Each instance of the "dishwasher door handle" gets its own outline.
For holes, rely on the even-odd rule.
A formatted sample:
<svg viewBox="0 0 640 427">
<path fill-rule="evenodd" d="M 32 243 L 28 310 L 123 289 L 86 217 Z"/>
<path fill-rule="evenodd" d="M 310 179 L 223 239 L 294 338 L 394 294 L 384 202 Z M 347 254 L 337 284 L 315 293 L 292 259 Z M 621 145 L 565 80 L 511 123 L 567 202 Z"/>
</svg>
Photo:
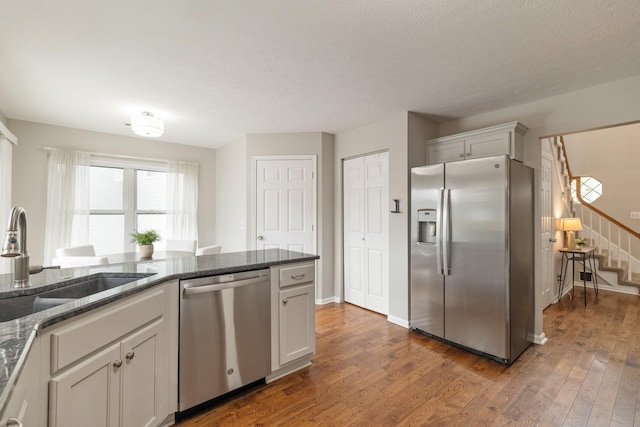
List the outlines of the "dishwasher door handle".
<svg viewBox="0 0 640 427">
<path fill-rule="evenodd" d="M 220 290 L 233 288 L 269 282 L 269 276 L 263 276 L 265 277 L 260 277 L 248 279 L 233 281 L 216 284 L 199 286 L 195 286 L 189 283 L 184 283 L 184 295 L 190 295 L 220 291 Z"/>
</svg>

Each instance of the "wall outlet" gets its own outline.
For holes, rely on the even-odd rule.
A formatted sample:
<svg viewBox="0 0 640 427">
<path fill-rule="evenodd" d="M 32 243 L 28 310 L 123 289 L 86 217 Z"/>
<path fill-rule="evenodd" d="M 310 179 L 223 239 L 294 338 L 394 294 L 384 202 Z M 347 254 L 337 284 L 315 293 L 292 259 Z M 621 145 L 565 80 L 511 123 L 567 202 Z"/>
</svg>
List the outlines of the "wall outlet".
<svg viewBox="0 0 640 427">
<path fill-rule="evenodd" d="M 631 212 L 631 219 L 640 219 L 640 212 Z"/>
</svg>

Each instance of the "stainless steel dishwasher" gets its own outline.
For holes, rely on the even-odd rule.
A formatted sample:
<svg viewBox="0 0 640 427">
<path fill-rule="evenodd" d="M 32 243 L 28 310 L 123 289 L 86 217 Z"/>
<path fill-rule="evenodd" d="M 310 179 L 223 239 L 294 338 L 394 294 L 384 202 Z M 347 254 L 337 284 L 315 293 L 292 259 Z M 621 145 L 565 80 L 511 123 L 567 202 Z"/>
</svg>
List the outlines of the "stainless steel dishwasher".
<svg viewBox="0 0 640 427">
<path fill-rule="evenodd" d="M 270 321 L 270 274 L 268 269 L 221 275 L 181 281 L 179 353 L 179 411 L 183 411 L 233 390 L 266 377 L 270 373 L 271 355 Z"/>
</svg>

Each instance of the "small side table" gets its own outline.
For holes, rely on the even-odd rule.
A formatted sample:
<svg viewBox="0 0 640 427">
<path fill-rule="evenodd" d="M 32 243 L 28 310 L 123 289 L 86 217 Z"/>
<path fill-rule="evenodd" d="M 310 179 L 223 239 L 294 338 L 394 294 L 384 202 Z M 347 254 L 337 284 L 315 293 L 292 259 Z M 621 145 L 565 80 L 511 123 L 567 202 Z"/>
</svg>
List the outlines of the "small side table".
<svg viewBox="0 0 640 427">
<path fill-rule="evenodd" d="M 582 262 L 583 264 L 582 275 L 581 273 L 584 289 L 584 301 L 585 307 L 587 302 L 586 297 L 587 294 L 586 289 L 587 273 L 591 274 L 593 279 L 595 295 L 598 295 L 597 275 L 595 269 L 595 248 L 579 248 L 573 249 L 563 248 L 558 251 L 562 254 L 561 265 L 561 270 L 562 276 L 558 293 L 558 300 L 561 300 L 567 269 L 570 261 L 572 265 L 572 286 L 575 287 L 575 261 Z M 589 263 L 589 267 L 587 271 L 587 261 Z"/>
</svg>

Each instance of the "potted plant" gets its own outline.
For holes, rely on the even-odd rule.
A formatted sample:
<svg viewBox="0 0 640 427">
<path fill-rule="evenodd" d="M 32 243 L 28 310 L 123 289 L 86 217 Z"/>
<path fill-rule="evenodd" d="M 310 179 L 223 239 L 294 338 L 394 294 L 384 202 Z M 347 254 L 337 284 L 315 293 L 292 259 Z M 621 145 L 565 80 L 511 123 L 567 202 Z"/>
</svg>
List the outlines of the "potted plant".
<svg viewBox="0 0 640 427">
<path fill-rule="evenodd" d="M 587 245 L 587 239 L 585 238 L 576 238 L 575 241 L 576 245 L 577 245 L 581 248 Z"/>
<path fill-rule="evenodd" d="M 149 258 L 152 256 L 154 249 L 153 243 L 161 238 L 160 237 L 156 230 L 149 230 L 144 232 L 139 232 L 137 231 L 131 234 L 132 238 L 131 241 L 137 243 L 139 247 L 140 258 Z"/>
</svg>

